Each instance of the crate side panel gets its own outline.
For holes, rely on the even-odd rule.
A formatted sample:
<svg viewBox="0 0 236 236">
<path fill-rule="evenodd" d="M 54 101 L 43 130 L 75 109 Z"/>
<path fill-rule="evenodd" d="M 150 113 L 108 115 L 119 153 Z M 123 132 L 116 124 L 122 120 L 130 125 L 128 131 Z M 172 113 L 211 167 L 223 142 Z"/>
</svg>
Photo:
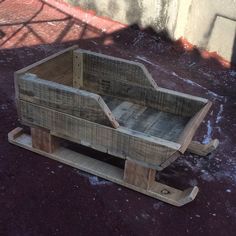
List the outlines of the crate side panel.
<svg viewBox="0 0 236 236">
<path fill-rule="evenodd" d="M 120 129 L 114 129 L 71 116 L 66 114 L 42 107 L 26 102 L 20 100 L 21 120 L 24 124 L 33 126 L 34 125 L 48 129 L 55 134 L 57 133 L 62 137 L 67 137 L 72 140 L 95 149 L 112 154 L 124 159 L 128 158 L 132 160 L 136 160 L 145 165 L 150 165 L 151 168 L 158 168 L 160 164 L 177 151 L 177 150 L 170 147 L 147 140 L 140 135 L 138 136 L 128 132 L 124 132 Z"/>
<path fill-rule="evenodd" d="M 17 84 L 19 95 L 19 99 L 50 108 L 78 117 L 102 124 L 107 125 L 113 127 L 113 123 L 115 122 L 115 118 L 113 118 L 111 114 L 109 116 L 109 109 L 106 105 L 101 103 L 101 97 L 95 94 L 61 85 L 56 83 L 39 79 L 34 75 L 30 74 L 26 74 L 21 76 L 17 79 Z"/>
<path fill-rule="evenodd" d="M 32 68 L 27 72 L 34 74 L 35 74 L 40 78 L 46 80 L 53 81 L 64 85 L 71 86 L 73 85 L 73 50 L 70 50 L 47 61 Z"/>
</svg>

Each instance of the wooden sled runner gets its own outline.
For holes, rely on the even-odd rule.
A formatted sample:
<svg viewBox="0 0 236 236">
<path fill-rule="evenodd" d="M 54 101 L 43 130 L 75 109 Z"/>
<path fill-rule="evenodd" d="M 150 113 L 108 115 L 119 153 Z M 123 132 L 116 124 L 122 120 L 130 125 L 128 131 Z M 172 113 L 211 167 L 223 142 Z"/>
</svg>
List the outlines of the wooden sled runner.
<svg viewBox="0 0 236 236">
<path fill-rule="evenodd" d="M 161 171 L 177 159 L 179 155 L 188 150 L 199 155 L 206 155 L 217 147 L 219 141 L 215 140 L 206 145 L 192 141 L 194 134 L 209 110 L 211 104 L 209 100 L 158 87 L 146 69 L 142 64 L 91 52 L 72 47 L 16 72 L 15 77 L 16 99 L 19 118 L 23 124 L 31 127 L 31 135 L 26 134 L 21 128 L 17 128 L 8 134 L 9 142 L 90 173 L 109 180 L 176 206 L 181 206 L 193 200 L 197 194 L 199 188 L 195 187 L 182 191 L 155 181 L 156 171 Z M 126 160 L 124 170 L 103 162 L 62 147 L 58 142 L 59 138 L 81 144 Z"/>
</svg>

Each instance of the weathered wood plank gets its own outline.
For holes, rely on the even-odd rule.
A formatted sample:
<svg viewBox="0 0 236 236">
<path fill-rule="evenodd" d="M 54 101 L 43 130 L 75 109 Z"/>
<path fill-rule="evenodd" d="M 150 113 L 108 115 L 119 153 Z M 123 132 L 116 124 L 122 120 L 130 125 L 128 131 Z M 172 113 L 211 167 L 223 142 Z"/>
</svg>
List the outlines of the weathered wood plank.
<svg viewBox="0 0 236 236">
<path fill-rule="evenodd" d="M 122 102 L 122 103 L 118 105 L 115 109 L 112 110 L 112 113 L 117 120 L 120 120 L 122 116 L 123 116 L 128 113 L 130 109 L 133 105 L 133 103 L 125 101 Z"/>
<path fill-rule="evenodd" d="M 185 152 L 191 142 L 194 135 L 197 129 L 200 125 L 210 108 L 212 104 L 209 100 L 208 103 L 195 114 L 187 124 L 184 129 L 177 141 L 177 142 L 181 144 L 181 147 L 180 152 L 183 153 Z"/>
<path fill-rule="evenodd" d="M 213 139 L 215 140 L 211 140 L 209 143 L 205 144 L 199 143 L 201 142 L 193 141 L 191 142 L 187 149 L 187 151 L 198 155 L 201 156 L 206 156 L 212 152 L 217 148 L 219 144 L 219 140 L 217 139 Z"/>
<path fill-rule="evenodd" d="M 53 81 L 64 85 L 72 86 L 73 78 L 73 49 L 77 48 L 75 46 L 72 47 L 61 52 L 57 53 L 31 65 L 31 66 L 24 68 L 24 72 L 35 74 L 41 79 Z M 23 70 L 20 70 L 15 73 L 20 74 L 21 74 Z"/>
<path fill-rule="evenodd" d="M 83 55 L 83 76 L 84 82 L 91 77 L 95 78 L 102 83 L 102 79 L 109 80 L 117 80 L 122 81 L 129 82 L 142 85 L 148 87 L 156 88 L 157 86 L 155 82 L 144 66 L 145 65 L 135 62 L 98 53 L 96 53 L 89 51 L 79 49 L 74 51 L 75 55 Z M 109 86 L 109 84 L 104 83 L 103 86 Z"/>
<path fill-rule="evenodd" d="M 77 117 L 101 124 L 106 125 L 117 128 L 119 125 L 115 118 L 100 96 L 92 93 L 74 88 L 69 87 L 53 82 L 40 79 L 36 76 L 31 74 L 25 74 L 17 78 L 16 82 L 16 86 L 18 89 L 19 99 L 50 108 L 52 108 L 58 111 L 61 111 Z"/>
<path fill-rule="evenodd" d="M 179 137 L 185 126 L 190 119 L 187 117 L 180 116 L 170 113 L 163 112 L 156 109 L 149 108 L 145 106 L 139 105 L 131 102 L 127 102 L 124 100 L 106 96 L 106 101 L 112 112 L 121 126 L 127 127 L 127 128 L 148 134 L 153 135 L 151 136 L 162 138 L 171 141 L 176 141 Z"/>
<path fill-rule="evenodd" d="M 79 57 L 83 54 L 83 83 L 84 89 L 103 95 L 109 95 L 149 107 L 156 108 L 166 112 L 170 112 L 174 114 L 191 117 L 203 107 L 207 102 L 208 100 L 197 97 L 157 87 L 153 79 L 146 71 L 145 67 L 141 64 L 118 58 L 108 56 L 83 50 L 77 50 L 73 53 Z"/>
<path fill-rule="evenodd" d="M 73 87 L 78 88 L 82 88 L 83 86 L 83 68 L 84 70 L 83 61 L 83 55 L 82 53 L 80 54 L 74 52 L 73 55 Z"/>
<path fill-rule="evenodd" d="M 155 175 L 156 171 L 152 169 L 142 166 L 132 161 L 128 160 L 126 160 L 125 164 L 124 177 L 124 181 L 128 183 L 144 189 L 148 189 L 151 183 L 155 181 Z"/>
<path fill-rule="evenodd" d="M 28 70 L 30 70 L 42 65 L 42 64 L 46 63 L 50 61 L 54 61 L 55 58 L 59 57 L 64 54 L 71 51 L 72 51 L 79 47 L 76 45 L 74 45 L 70 47 L 53 54 L 43 59 L 36 62 L 21 69 L 15 72 L 15 73 L 19 75 L 25 73 L 30 71 Z"/>
<path fill-rule="evenodd" d="M 208 100 L 204 99 L 198 99 L 193 96 L 188 96 L 184 94 L 174 92 L 173 94 L 167 90 L 160 88 L 150 88 L 140 85 L 132 83 L 123 82 L 119 80 L 109 80 L 101 79 L 105 82 L 101 83 L 97 78 L 91 77 L 90 76 L 90 80 L 84 80 L 84 88 L 96 93 L 101 94 L 101 96 L 107 95 L 121 99 L 141 105 L 178 115 L 190 117 L 194 115 L 205 105 Z M 106 86 L 102 85 L 106 84 Z"/>
<path fill-rule="evenodd" d="M 156 121 L 149 127 L 144 132 L 153 136 L 157 136 L 164 139 L 174 141 L 176 142 L 184 129 L 185 126 L 189 120 L 189 118 L 187 117 L 178 116 L 170 113 L 160 112 L 158 112 L 156 117 Z"/>
<path fill-rule="evenodd" d="M 20 105 L 21 121 L 25 124 L 32 126 L 34 125 L 45 128 L 50 130 L 53 135 L 65 138 L 95 149 L 112 154 L 121 158 L 128 158 L 145 163 L 151 168 L 158 169 L 160 163 L 162 163 L 180 148 L 179 144 L 143 134 L 126 128 L 120 127 L 116 129 L 111 128 L 91 122 L 66 114 L 23 101 L 20 101 Z"/>
<path fill-rule="evenodd" d="M 182 191 L 160 183 L 154 181 L 150 181 L 150 186 L 146 189 L 141 188 L 134 185 L 130 184 L 123 180 L 123 170 L 121 169 L 93 158 L 73 151 L 66 148 L 60 147 L 53 153 L 48 153 L 38 149 L 32 147 L 32 140 L 30 136 L 24 133 L 16 134 L 16 130 L 14 130 L 8 134 L 8 138 L 9 142 L 13 144 L 29 150 L 44 156 L 60 162 L 89 173 L 96 175 L 100 177 L 129 188 L 152 197 L 173 205 L 177 206 L 181 206 L 190 202 L 195 199 L 198 192 L 198 188 L 196 187 L 190 188 L 186 190 Z M 152 170 L 152 174 L 156 173 Z M 154 175 L 151 176 L 153 180 Z"/>
<path fill-rule="evenodd" d="M 51 135 L 49 130 L 47 130 L 40 128 L 31 127 L 32 146 L 32 147 L 44 151 L 48 153 L 52 153 L 57 149 L 59 145 L 59 141 L 58 138 Z"/>
</svg>

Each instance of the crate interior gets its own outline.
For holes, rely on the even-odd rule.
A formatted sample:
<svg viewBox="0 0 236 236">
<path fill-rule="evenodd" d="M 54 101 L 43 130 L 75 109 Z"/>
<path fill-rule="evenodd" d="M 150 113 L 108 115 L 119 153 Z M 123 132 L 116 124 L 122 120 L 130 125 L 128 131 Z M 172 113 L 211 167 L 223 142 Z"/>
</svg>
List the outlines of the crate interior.
<svg viewBox="0 0 236 236">
<path fill-rule="evenodd" d="M 91 88 L 89 83 L 84 85 L 83 89 L 88 91 L 97 93 L 102 96 L 105 102 L 112 112 L 121 126 L 140 132 L 167 140 L 177 142 L 181 134 L 190 120 L 195 114 L 196 112 L 186 115 L 178 115 L 170 111 L 166 112 L 165 110 L 153 108 L 137 102 L 127 100 L 124 96 L 124 98 L 113 96 L 104 93 L 96 92 L 96 86 L 92 83 Z M 72 50 L 35 67 L 28 71 L 31 73 L 36 74 L 39 78 L 59 83 L 65 85 L 73 87 L 73 55 Z M 202 108 L 204 104 L 199 106 L 199 102 L 195 102 L 198 107 L 198 111 Z M 93 80 L 93 76 L 89 79 Z"/>
</svg>

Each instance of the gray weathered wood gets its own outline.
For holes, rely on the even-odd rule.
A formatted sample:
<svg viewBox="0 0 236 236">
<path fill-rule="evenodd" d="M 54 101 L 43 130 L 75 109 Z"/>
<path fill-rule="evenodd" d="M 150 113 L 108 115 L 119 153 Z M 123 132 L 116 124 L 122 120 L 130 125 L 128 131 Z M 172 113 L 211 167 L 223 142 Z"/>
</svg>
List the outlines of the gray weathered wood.
<svg viewBox="0 0 236 236">
<path fill-rule="evenodd" d="M 21 120 L 24 124 L 32 126 L 34 125 L 48 129 L 55 135 L 90 147 L 103 152 L 106 152 L 124 159 L 128 158 L 142 162 L 147 163 L 150 168 L 160 169 L 159 165 L 165 161 L 180 148 L 179 144 L 148 135 L 132 130 L 130 130 L 124 127 L 119 127 L 115 129 L 72 116 L 68 114 L 59 112 L 51 109 L 46 108 L 24 101 L 20 101 L 20 106 Z"/>
<path fill-rule="evenodd" d="M 85 85 L 86 81 L 93 79 L 99 80 L 104 87 L 110 86 L 108 82 L 107 84 L 106 81 L 111 81 L 116 80 L 123 81 L 129 83 L 139 84 L 148 87 L 156 88 L 157 86 L 151 75 L 147 71 L 143 64 L 115 57 L 110 56 L 85 50 L 77 49 L 74 53 L 74 57 L 79 56 L 77 57 L 83 56 L 83 80 Z M 104 84 L 103 82 L 104 79 Z"/>
<path fill-rule="evenodd" d="M 97 144 L 93 147 L 108 153 L 112 136 L 106 136 L 108 126 L 117 128 L 120 122 L 119 132 L 116 143 L 118 147 L 112 146 L 112 154 L 120 156 L 130 158 L 124 143 L 132 141 L 126 139 L 124 133 L 129 132 L 128 137 L 138 133 L 144 139 L 148 137 L 163 144 L 168 146 L 170 141 L 179 147 L 174 149 L 183 153 L 188 147 L 197 128 L 205 116 L 210 106 L 210 102 L 206 99 L 193 96 L 158 87 L 151 76 L 142 64 L 87 51 L 71 48 L 60 53 L 55 54 L 16 73 L 16 95 L 19 112 L 19 116 L 30 124 L 45 127 L 51 122 L 58 119 L 53 116 L 62 116 L 64 120 L 59 122 L 63 127 L 57 126 L 53 132 L 90 146 L 92 138 L 96 136 L 97 128 L 84 127 L 83 133 L 78 136 L 72 134 L 76 129 L 73 119 L 77 125 L 88 125 L 80 122 L 85 120 L 95 122 L 95 125 L 106 125 L 98 139 L 110 139 L 103 144 L 95 138 Z M 132 158 L 136 160 L 159 168 L 174 159 L 174 152 L 162 154 L 162 150 L 148 151 L 148 157 L 146 157 L 146 151 L 140 140 L 132 149 Z M 22 110 L 22 104 L 27 104 L 27 109 L 35 104 L 38 110 L 30 114 L 29 110 Z M 30 119 L 36 119 L 36 114 L 41 115 L 40 110 L 44 114 L 48 113 L 53 117 L 47 115 L 34 124 Z M 34 79 L 26 80 L 28 71 L 37 75 Z M 156 153 L 160 161 L 151 161 L 151 152 L 154 157 Z"/>
<path fill-rule="evenodd" d="M 101 124 L 106 125 L 117 128 L 119 125 L 110 110 L 99 95 L 95 94 L 89 92 L 66 86 L 50 81 L 43 80 L 32 74 L 27 74 L 19 76 L 16 81 L 16 86 L 18 89 L 19 99 L 50 108 L 84 119 Z"/>
<path fill-rule="evenodd" d="M 140 105 L 130 102 L 112 97 L 106 96 L 106 101 L 108 106 L 111 110 L 113 114 L 121 126 L 147 134 L 167 140 L 176 142 L 184 129 L 189 119 L 188 117 L 179 116 L 171 113 L 164 112 L 144 106 Z"/>
</svg>

